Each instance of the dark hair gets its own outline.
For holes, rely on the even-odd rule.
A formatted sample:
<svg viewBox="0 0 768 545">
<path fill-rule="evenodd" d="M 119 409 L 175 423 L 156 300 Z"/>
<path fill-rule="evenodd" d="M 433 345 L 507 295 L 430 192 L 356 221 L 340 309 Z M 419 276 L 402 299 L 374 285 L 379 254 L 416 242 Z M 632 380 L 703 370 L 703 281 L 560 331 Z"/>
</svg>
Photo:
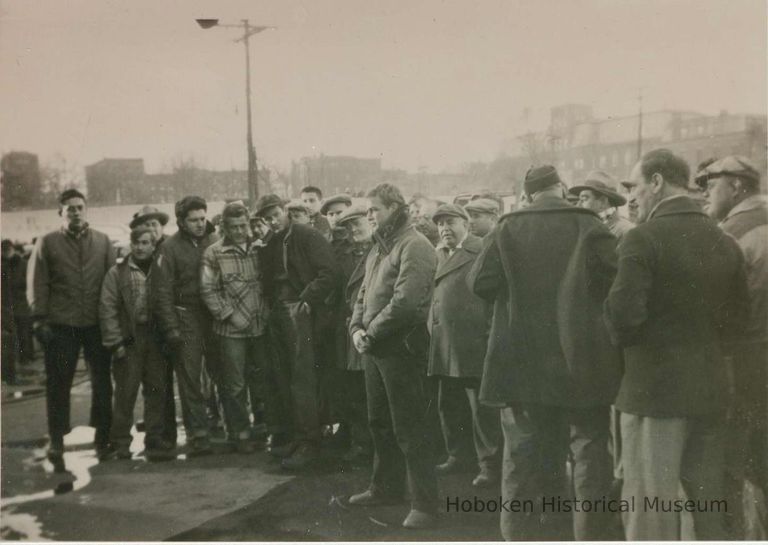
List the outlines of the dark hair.
<svg viewBox="0 0 768 545">
<path fill-rule="evenodd" d="M 178 220 L 185 220 L 190 211 L 203 210 L 207 211 L 207 202 L 201 197 L 193 195 L 191 196 L 186 196 L 180 200 L 175 205 L 175 214 Z"/>
<path fill-rule="evenodd" d="M 59 197 L 59 204 L 63 205 L 67 201 L 73 198 L 79 198 L 85 201 L 86 199 L 85 197 L 79 190 L 72 188 L 64 190 Z"/>
<path fill-rule="evenodd" d="M 143 225 L 139 225 L 131 230 L 130 237 L 131 243 L 137 243 L 140 238 L 145 234 L 150 234 L 153 244 L 156 242 L 156 237 L 154 231 L 150 228 Z"/>
<path fill-rule="evenodd" d="M 386 208 L 394 204 L 398 206 L 405 206 L 405 200 L 399 189 L 395 186 L 389 183 L 381 183 L 368 192 L 367 198 L 379 198 Z"/>
<path fill-rule="evenodd" d="M 690 176 L 690 168 L 685 160 L 677 156 L 670 150 L 661 148 L 649 152 L 644 155 L 641 160 L 641 171 L 644 178 L 647 182 L 655 173 L 661 174 L 665 181 L 677 186 L 687 189 Z"/>
<path fill-rule="evenodd" d="M 9 248 L 14 248 L 14 246 L 13 242 L 9 239 L 3 239 L 1 243 L 0 242 L 0 247 L 4 250 L 8 249 Z"/>
<path fill-rule="evenodd" d="M 319 200 L 323 198 L 322 190 L 315 186 L 305 186 L 305 187 L 301 189 L 300 194 L 303 193 L 314 193 L 318 196 Z"/>
<path fill-rule="evenodd" d="M 247 219 L 249 216 L 249 212 L 246 206 L 240 202 L 233 202 L 226 205 L 221 213 L 221 217 L 222 223 L 225 223 L 227 219 L 237 218 L 245 216 Z"/>
</svg>

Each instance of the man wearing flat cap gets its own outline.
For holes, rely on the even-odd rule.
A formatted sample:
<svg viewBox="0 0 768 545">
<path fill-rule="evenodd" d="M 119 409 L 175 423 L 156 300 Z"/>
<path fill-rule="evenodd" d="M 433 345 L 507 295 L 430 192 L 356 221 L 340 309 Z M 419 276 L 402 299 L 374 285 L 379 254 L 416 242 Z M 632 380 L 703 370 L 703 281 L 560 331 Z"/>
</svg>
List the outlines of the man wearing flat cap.
<svg viewBox="0 0 768 545">
<path fill-rule="evenodd" d="M 370 457 L 372 453 L 371 435 L 368 429 L 365 387 L 363 368 L 363 355 L 355 350 L 348 329 L 354 307 L 365 273 L 365 259 L 372 245 L 372 228 L 367 219 L 367 210 L 362 206 L 350 206 L 335 218 L 334 230 L 345 229 L 350 245 L 341 262 L 342 282 L 343 295 L 337 325 L 339 329 L 335 336 L 337 344 L 337 361 L 341 363 L 340 379 L 334 386 L 336 408 L 341 419 L 340 423 L 348 429 L 349 449 L 343 456 L 344 461 L 353 461 Z"/>
<path fill-rule="evenodd" d="M 218 240 L 214 227 L 207 219 L 207 204 L 204 198 L 188 195 L 176 203 L 175 210 L 178 228 L 177 233 L 165 240 L 158 250 L 152 265 L 150 288 L 152 296 L 153 308 L 159 327 L 170 349 L 180 394 L 183 420 L 191 457 L 211 454 L 207 408 L 209 393 L 203 359 L 213 353 L 213 338 L 211 315 L 203 303 L 200 293 L 200 269 L 202 256 L 206 248 Z M 166 422 L 175 428 L 175 420 L 170 413 L 171 405 L 166 408 Z"/>
<path fill-rule="evenodd" d="M 547 539 L 546 528 L 552 524 L 547 513 L 541 513 L 542 498 L 564 494 L 566 454 L 570 447 L 573 457 L 574 492 L 577 500 L 599 500 L 608 493 L 612 479 L 612 461 L 608 451 L 610 406 L 615 396 L 620 372 L 619 355 L 604 327 L 602 305 L 616 270 L 616 239 L 593 212 L 566 203 L 563 185 L 554 166 L 532 167 L 525 176 L 524 186 L 530 205 L 502 217 L 497 228 L 484 240 L 483 247 L 467 278 L 474 293 L 495 305 L 480 390 L 481 402 L 500 407 L 505 450 L 502 472 L 502 495 L 505 500 L 531 500 L 539 512 L 532 517 L 519 513 L 503 512 L 500 519 L 504 539 Z M 609 513 L 575 512 L 572 518 L 576 540 L 605 540 Z"/>
<path fill-rule="evenodd" d="M 578 197 L 578 206 L 591 210 L 597 214 L 613 234 L 620 240 L 626 232 L 634 226 L 630 221 L 620 216 L 618 208 L 626 204 L 626 198 L 615 190 L 616 185 L 615 180 L 607 173 L 599 170 L 590 172 L 583 183 L 570 188 L 568 193 Z"/>
<path fill-rule="evenodd" d="M 473 235 L 482 238 L 492 231 L 498 221 L 501 210 L 497 202 L 488 198 L 479 198 L 472 200 L 465 205 L 464 209 L 468 216 L 468 224 L 469 232 Z"/>
<path fill-rule="evenodd" d="M 165 239 L 163 231 L 165 226 L 169 220 L 169 216 L 155 207 L 147 205 L 134 214 L 129 226 L 133 229 L 139 226 L 145 226 L 149 228 L 153 231 L 155 238 L 155 246 L 156 250 Z"/>
<path fill-rule="evenodd" d="M 501 451 L 501 433 L 499 409 L 479 404 L 478 393 L 487 343 L 491 306 L 471 291 L 466 281 L 468 272 L 480 252 L 482 239 L 468 231 L 468 215 L 459 205 L 447 204 L 439 207 L 432 216 L 442 240 L 436 248 L 438 264 L 434 279 L 435 285 L 428 321 L 431 337 L 428 367 L 428 375 L 438 378 L 438 409 L 443 436 L 449 457 L 447 462 L 436 467 L 440 473 L 442 467 L 469 462 L 478 465 L 480 470 L 473 482 L 473 486 L 487 486 L 498 483 L 500 473 Z M 461 418 L 466 401 L 455 397 L 459 393 L 467 398 L 471 414 L 470 429 L 474 447 L 463 448 Z"/>
<path fill-rule="evenodd" d="M 288 215 L 283 201 L 278 195 L 268 194 L 260 198 L 256 206 L 256 213 L 264 219 L 271 230 L 260 253 L 264 290 L 269 308 L 269 342 L 275 356 L 268 366 L 268 383 L 267 394 L 273 396 L 268 404 L 275 416 L 271 424 L 273 437 L 271 454 L 282 459 L 281 466 L 287 470 L 301 470 L 317 461 L 321 439 L 320 404 L 318 383 L 321 366 L 322 349 L 319 345 L 332 313 L 327 301 L 339 284 L 339 276 L 330 244 L 319 230 L 305 224 L 294 223 Z"/>
<path fill-rule="evenodd" d="M 729 430 L 732 435 L 729 445 L 727 466 L 736 501 L 745 479 L 768 494 L 768 410 L 766 406 L 768 398 L 768 291 L 768 208 L 764 195 L 760 195 L 760 174 L 747 158 L 736 156 L 729 156 L 708 165 L 697 176 L 696 181 L 707 198 L 709 215 L 720 222 L 720 227 L 736 239 L 745 256 L 750 300 L 750 317 L 747 327 L 736 344 L 733 366 L 735 383 L 735 405 Z M 742 528 L 732 528 L 731 539 L 765 539 L 767 534 L 745 534 Z M 768 528 L 763 509 L 763 520 L 744 523 L 743 528 Z M 754 511 L 741 515 L 747 519 L 761 516 Z M 739 511 L 740 502 L 733 502 Z"/>
</svg>

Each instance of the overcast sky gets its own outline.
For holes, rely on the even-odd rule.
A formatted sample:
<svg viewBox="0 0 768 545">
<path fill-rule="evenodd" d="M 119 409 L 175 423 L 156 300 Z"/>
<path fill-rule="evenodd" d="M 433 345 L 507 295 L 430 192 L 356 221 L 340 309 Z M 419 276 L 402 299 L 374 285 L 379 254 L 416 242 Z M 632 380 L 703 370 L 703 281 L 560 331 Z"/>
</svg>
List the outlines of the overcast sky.
<svg viewBox="0 0 768 545">
<path fill-rule="evenodd" d="M 43 161 L 58 153 L 80 167 L 106 157 L 144 157 L 148 172 L 163 170 L 185 156 L 213 169 L 245 167 L 244 54 L 242 45 L 233 43 L 237 29 L 200 29 L 193 20 L 202 17 L 278 26 L 277 30 L 256 34 L 251 42 L 255 141 L 260 161 L 287 169 L 291 159 L 323 153 L 382 158 L 385 166 L 413 170 L 422 165 L 433 171 L 454 168 L 465 161 L 493 159 L 512 136 L 547 122 L 549 107 L 568 102 L 591 104 L 599 117 L 635 114 L 638 90 L 642 86 L 647 110 L 671 108 L 714 113 L 720 111 L 766 113 L 766 4 L 764 0 L 388 0 L 220 1 L 0 0 L 0 151 L 26 150 L 38 153 Z"/>
</svg>

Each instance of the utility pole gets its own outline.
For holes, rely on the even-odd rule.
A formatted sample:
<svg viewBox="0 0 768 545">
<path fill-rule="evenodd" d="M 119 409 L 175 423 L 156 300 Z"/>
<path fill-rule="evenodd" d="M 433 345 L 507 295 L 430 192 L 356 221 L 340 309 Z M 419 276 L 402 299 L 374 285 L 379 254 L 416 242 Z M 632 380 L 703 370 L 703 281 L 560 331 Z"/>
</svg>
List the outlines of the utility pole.
<svg viewBox="0 0 768 545">
<path fill-rule="evenodd" d="M 640 160 L 642 156 L 642 142 L 643 120 L 643 101 L 642 86 L 639 90 L 638 99 L 639 110 L 638 125 L 637 148 L 637 160 Z"/>
</svg>

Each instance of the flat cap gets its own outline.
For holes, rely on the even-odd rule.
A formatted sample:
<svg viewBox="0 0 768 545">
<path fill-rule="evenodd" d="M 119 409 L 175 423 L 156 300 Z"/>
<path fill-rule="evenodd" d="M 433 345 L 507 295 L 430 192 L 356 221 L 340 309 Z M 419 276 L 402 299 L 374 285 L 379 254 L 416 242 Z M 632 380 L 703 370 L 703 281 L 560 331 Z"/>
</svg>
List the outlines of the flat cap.
<svg viewBox="0 0 768 545">
<path fill-rule="evenodd" d="M 499 215 L 500 212 L 498 203 L 492 199 L 484 198 L 479 198 L 470 201 L 464 206 L 464 210 L 468 212 L 472 211 L 475 212 Z"/>
<path fill-rule="evenodd" d="M 327 198 L 323 203 L 320 209 L 320 213 L 323 215 L 326 215 L 328 209 L 331 205 L 339 203 L 343 203 L 347 205 L 347 206 L 351 206 L 352 202 L 351 197 L 346 194 L 340 194 Z"/>
<path fill-rule="evenodd" d="M 445 217 L 449 216 L 458 217 L 466 220 L 469 218 L 464 210 L 460 205 L 452 204 L 444 204 L 439 206 L 435 212 L 432 217 L 433 222 L 437 223 L 440 217 Z"/>
<path fill-rule="evenodd" d="M 562 183 L 555 167 L 551 165 L 544 165 L 537 167 L 531 167 L 526 174 L 524 181 L 524 185 L 525 191 L 529 194 L 535 193 L 554 185 Z"/>
<path fill-rule="evenodd" d="M 291 211 L 304 211 L 309 215 L 310 211 L 304 203 L 299 199 L 292 199 L 285 204 L 285 209 Z"/>
<path fill-rule="evenodd" d="M 145 206 L 135 213 L 129 225 L 131 229 L 152 219 L 157 219 L 163 226 L 167 224 L 169 220 L 169 216 L 155 207 L 149 206 Z"/>
<path fill-rule="evenodd" d="M 355 219 L 367 216 L 367 211 L 365 207 L 361 205 L 357 205 L 348 207 L 345 211 L 343 211 L 337 220 L 337 225 L 341 226 L 347 222 Z"/>
<path fill-rule="evenodd" d="M 255 209 L 255 215 L 259 216 L 263 214 L 267 209 L 277 206 L 284 207 L 285 205 L 283 199 L 276 194 L 272 193 L 263 196 L 257 201 Z"/>
<path fill-rule="evenodd" d="M 759 172 L 749 159 L 742 156 L 731 155 L 714 162 L 704 169 L 704 171 L 697 174 L 695 181 L 699 187 L 706 188 L 707 180 L 723 176 L 731 176 L 748 179 L 759 182 L 760 178 Z"/>
<path fill-rule="evenodd" d="M 615 207 L 622 206 L 627 202 L 625 197 L 621 195 L 614 189 L 616 185 L 615 181 L 611 175 L 603 171 L 598 170 L 588 173 L 584 182 L 569 189 L 570 194 L 578 196 L 583 190 L 587 189 L 598 193 L 606 197 L 611 205 Z"/>
</svg>

